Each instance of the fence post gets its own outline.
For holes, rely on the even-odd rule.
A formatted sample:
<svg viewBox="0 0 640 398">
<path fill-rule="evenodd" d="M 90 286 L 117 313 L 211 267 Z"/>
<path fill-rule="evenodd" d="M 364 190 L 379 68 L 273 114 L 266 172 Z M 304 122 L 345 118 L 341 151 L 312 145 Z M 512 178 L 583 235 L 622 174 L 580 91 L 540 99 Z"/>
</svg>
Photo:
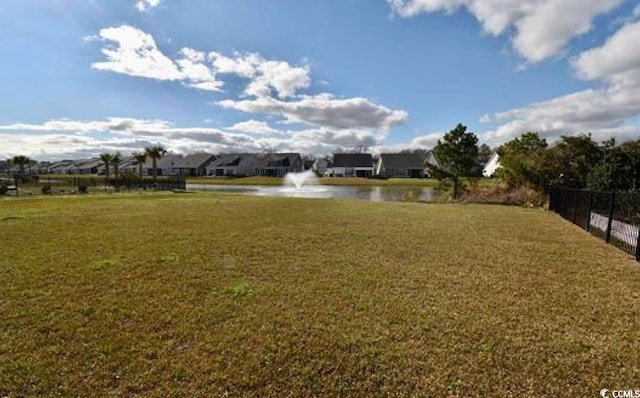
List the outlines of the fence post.
<svg viewBox="0 0 640 398">
<path fill-rule="evenodd" d="M 637 225 L 638 229 L 638 233 L 636 243 L 636 249 L 635 253 L 636 261 L 640 261 L 640 225 Z M 636 205 L 636 214 L 640 208 L 640 195 L 639 196 L 636 192 L 636 201 L 635 199 Z M 636 223 L 638 222 L 636 218 Z"/>
<path fill-rule="evenodd" d="M 574 190 L 574 197 L 573 212 L 573 216 L 572 223 L 575 224 L 576 224 L 577 218 L 577 213 L 578 201 L 579 195 L 581 191 L 576 190 L 575 192 Z"/>
<path fill-rule="evenodd" d="M 606 234 L 606 242 L 610 244 L 611 236 L 611 232 L 614 213 L 615 203 L 615 192 L 612 192 L 611 195 L 608 224 Z"/>
<path fill-rule="evenodd" d="M 635 252 L 636 261 L 640 261 L 640 224 L 638 227 L 638 235 L 636 243 L 636 254 Z"/>
<path fill-rule="evenodd" d="M 589 198 L 588 210 L 587 217 L 587 222 L 586 231 L 590 231 L 590 224 L 592 208 L 594 192 L 592 191 L 590 191 Z"/>
</svg>

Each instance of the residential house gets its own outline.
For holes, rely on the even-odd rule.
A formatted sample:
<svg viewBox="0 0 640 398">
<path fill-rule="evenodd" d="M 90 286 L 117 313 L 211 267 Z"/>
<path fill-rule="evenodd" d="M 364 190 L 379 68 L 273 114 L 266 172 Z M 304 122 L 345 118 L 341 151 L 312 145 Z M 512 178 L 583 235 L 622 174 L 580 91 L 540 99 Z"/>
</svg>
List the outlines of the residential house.
<svg viewBox="0 0 640 398">
<path fill-rule="evenodd" d="M 424 178 L 426 174 L 425 171 L 425 156 L 420 153 L 383 153 L 378 160 L 376 170 L 376 175 L 387 178 Z"/>
<path fill-rule="evenodd" d="M 312 170 L 316 172 L 317 175 L 322 176 L 330 175 L 332 170 L 331 169 L 332 166 L 330 160 L 325 158 L 317 158 L 314 163 L 312 167 Z"/>
<path fill-rule="evenodd" d="M 182 161 L 183 157 L 182 155 L 171 153 L 167 153 L 161 158 L 156 161 L 157 175 L 160 176 L 169 176 L 177 174 L 176 168 L 178 164 Z M 148 158 L 143 167 L 143 174 L 149 176 L 153 176 L 153 159 Z"/>
<path fill-rule="evenodd" d="M 214 159 L 215 161 L 215 156 L 210 154 L 204 153 L 198 153 L 185 156 L 182 160 L 178 161 L 174 168 L 175 173 L 182 176 L 205 176 L 207 173 L 207 168 Z"/>
<path fill-rule="evenodd" d="M 104 167 L 104 162 L 97 158 L 92 159 L 79 160 L 73 163 L 64 168 L 63 174 L 83 175 L 94 174 L 98 174 L 100 167 Z"/>
<path fill-rule="evenodd" d="M 500 157 L 499 155 L 496 151 L 491 157 L 484 167 L 482 173 L 484 177 L 492 177 L 501 166 L 500 161 Z"/>
<path fill-rule="evenodd" d="M 304 163 L 300 153 L 271 153 L 273 154 L 262 155 L 257 158 L 257 164 L 254 170 L 254 175 L 261 176 L 282 177 L 291 172 L 302 172 L 304 169 Z"/>
<path fill-rule="evenodd" d="M 429 150 L 431 151 L 428 151 L 426 156 L 425 163 L 426 169 L 425 167 L 427 177 L 430 177 L 429 166 L 432 166 L 438 168 L 440 167 L 440 164 L 433 150 Z"/>
<path fill-rule="evenodd" d="M 134 157 L 128 157 L 121 161 L 118 166 L 119 173 L 122 174 L 138 175 L 139 171 L 138 165 Z"/>
<path fill-rule="evenodd" d="M 118 172 L 120 176 L 124 173 L 134 172 L 137 176 L 138 173 L 137 168 L 133 168 L 132 164 L 134 163 L 134 159 L 132 157 L 124 158 L 118 163 Z M 106 168 L 104 162 L 98 169 L 97 174 L 102 175 L 106 175 Z M 115 164 L 112 162 L 110 162 L 109 167 L 111 177 L 115 177 Z"/>
<path fill-rule="evenodd" d="M 303 171 L 312 170 L 316 160 L 315 158 L 305 158 L 307 159 L 303 159 Z"/>
<path fill-rule="evenodd" d="M 425 164 L 430 165 L 437 167 L 440 167 L 440 165 L 438 160 L 433 150 L 431 150 L 427 152 L 427 153 L 425 161 Z"/>
<path fill-rule="evenodd" d="M 245 177 L 253 175 L 255 168 L 258 164 L 258 155 L 247 153 L 241 153 L 239 154 L 223 154 L 218 156 L 207 168 L 207 175 L 219 177 L 225 176 L 230 177 Z"/>
<path fill-rule="evenodd" d="M 48 174 L 51 163 L 47 161 L 43 162 L 39 162 L 32 166 L 31 172 L 35 174 Z"/>
<path fill-rule="evenodd" d="M 374 175 L 374 169 L 373 158 L 371 154 L 363 153 L 338 153 L 334 155 L 333 164 L 333 176 L 338 177 L 360 177 L 369 178 Z"/>
<path fill-rule="evenodd" d="M 7 173 L 8 173 L 10 168 L 11 168 L 11 162 L 8 160 L 0 160 L 0 174 Z"/>
<path fill-rule="evenodd" d="M 48 168 L 48 172 L 51 174 L 65 174 L 68 167 L 74 163 L 74 161 L 70 160 L 64 160 L 62 161 L 56 162 L 51 164 Z"/>
</svg>

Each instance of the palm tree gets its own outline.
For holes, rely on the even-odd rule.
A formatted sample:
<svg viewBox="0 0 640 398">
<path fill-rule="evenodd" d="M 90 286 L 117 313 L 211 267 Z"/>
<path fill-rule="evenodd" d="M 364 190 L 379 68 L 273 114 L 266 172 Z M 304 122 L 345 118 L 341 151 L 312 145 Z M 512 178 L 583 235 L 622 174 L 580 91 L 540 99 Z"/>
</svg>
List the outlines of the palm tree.
<svg viewBox="0 0 640 398">
<path fill-rule="evenodd" d="M 118 152 L 113 155 L 111 160 L 114 166 L 114 175 L 115 179 L 118 179 L 119 177 L 119 165 L 122 161 L 122 155 Z"/>
<path fill-rule="evenodd" d="M 160 145 L 145 148 L 145 152 L 148 157 L 152 159 L 152 169 L 153 181 L 155 182 L 157 178 L 157 160 L 163 157 L 167 152 L 165 148 Z"/>
<path fill-rule="evenodd" d="M 19 155 L 15 156 L 11 159 L 11 163 L 16 166 L 19 166 L 20 170 L 20 176 L 23 177 L 25 176 L 25 166 L 30 165 L 32 161 L 31 160 L 31 159 L 25 156 Z"/>
<path fill-rule="evenodd" d="M 100 154 L 100 158 L 105 164 L 105 171 L 106 169 L 105 176 L 107 180 L 108 180 L 110 176 L 110 164 L 112 163 L 113 159 L 113 155 L 109 153 L 102 153 L 104 154 Z"/>
<path fill-rule="evenodd" d="M 137 165 L 138 165 L 139 177 L 141 180 L 143 177 L 143 166 L 146 161 L 147 161 L 147 157 L 148 157 L 146 152 L 133 152 L 133 157 Z"/>
</svg>

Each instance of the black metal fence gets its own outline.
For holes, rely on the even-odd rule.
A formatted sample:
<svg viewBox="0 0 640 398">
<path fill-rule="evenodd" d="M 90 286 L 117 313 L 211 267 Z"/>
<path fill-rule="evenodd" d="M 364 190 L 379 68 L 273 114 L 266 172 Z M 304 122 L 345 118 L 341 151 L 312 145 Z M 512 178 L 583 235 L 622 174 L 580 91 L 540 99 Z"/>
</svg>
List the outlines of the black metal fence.
<svg viewBox="0 0 640 398">
<path fill-rule="evenodd" d="M 599 192 L 560 188 L 555 188 L 550 191 L 549 209 L 557 213 L 568 220 L 621 249 L 636 256 L 636 260 L 640 261 L 640 194 L 623 192 Z"/>
<path fill-rule="evenodd" d="M 40 176 L 36 175 L 21 178 L 9 177 L 4 177 L 0 176 L 0 194 L 6 193 L 7 189 L 11 187 L 23 186 L 28 185 L 42 188 L 42 193 L 50 193 L 52 187 L 72 187 L 80 192 L 86 192 L 89 187 L 108 190 L 182 190 L 186 189 L 186 181 L 185 177 L 181 176 L 159 177 L 155 180 L 148 178 L 141 179 L 137 178 L 111 178 L 107 179 L 103 177 L 83 176 L 78 177 L 68 176 L 44 175 Z"/>
<path fill-rule="evenodd" d="M 120 190 L 136 190 L 140 189 L 147 190 L 159 190 L 186 189 L 186 178 L 181 176 L 159 177 L 154 181 L 153 179 L 123 178 L 111 178 L 107 179 L 103 177 L 58 177 L 50 175 L 44 175 L 37 178 L 33 181 L 37 186 L 70 186 L 79 187 L 112 188 Z"/>
</svg>

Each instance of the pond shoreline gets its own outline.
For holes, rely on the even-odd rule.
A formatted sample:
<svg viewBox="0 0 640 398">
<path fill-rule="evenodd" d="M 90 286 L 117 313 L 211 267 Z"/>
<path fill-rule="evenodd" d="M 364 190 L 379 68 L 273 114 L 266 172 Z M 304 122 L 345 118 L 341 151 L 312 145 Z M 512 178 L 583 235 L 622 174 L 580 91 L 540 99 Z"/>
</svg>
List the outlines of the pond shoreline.
<svg viewBox="0 0 640 398">
<path fill-rule="evenodd" d="M 245 185 L 187 184 L 187 190 L 192 191 L 234 193 L 254 196 L 302 198 L 315 199 L 348 199 L 381 202 L 382 201 L 408 201 L 435 202 L 442 193 L 432 187 L 400 186 L 346 186 L 314 185 L 297 188 L 283 185 L 279 186 L 267 185 Z"/>
</svg>

